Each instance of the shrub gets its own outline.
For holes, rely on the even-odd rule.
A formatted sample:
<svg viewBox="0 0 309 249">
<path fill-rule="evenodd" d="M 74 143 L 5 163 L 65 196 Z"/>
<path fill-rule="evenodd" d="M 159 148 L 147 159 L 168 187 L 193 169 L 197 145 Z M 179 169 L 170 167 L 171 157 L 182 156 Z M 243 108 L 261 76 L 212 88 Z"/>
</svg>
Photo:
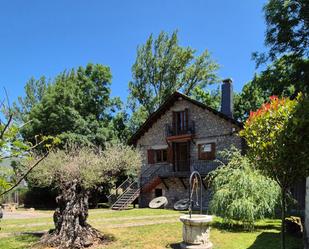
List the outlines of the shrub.
<svg viewBox="0 0 309 249">
<path fill-rule="evenodd" d="M 210 173 L 211 184 L 213 191 L 213 197 L 210 203 L 210 208 L 213 213 L 223 218 L 226 223 L 233 225 L 234 221 L 240 222 L 244 227 L 246 229 L 252 230 L 254 227 L 254 223 L 257 219 L 261 219 L 265 217 L 265 215 L 273 213 L 280 192 L 277 184 L 272 180 L 260 174 L 258 170 L 254 169 L 253 165 L 246 156 L 242 156 L 237 148 L 233 148 L 229 151 L 224 151 L 222 156 L 228 159 L 228 163 L 221 166 L 214 171 Z"/>
</svg>

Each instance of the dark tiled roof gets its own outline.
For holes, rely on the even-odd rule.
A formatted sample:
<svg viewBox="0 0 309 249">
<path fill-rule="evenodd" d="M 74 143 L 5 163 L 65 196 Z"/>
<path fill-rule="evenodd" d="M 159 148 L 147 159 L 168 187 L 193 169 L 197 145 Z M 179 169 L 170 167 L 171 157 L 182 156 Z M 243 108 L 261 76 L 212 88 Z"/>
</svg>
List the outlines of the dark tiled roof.
<svg viewBox="0 0 309 249">
<path fill-rule="evenodd" d="M 154 123 L 169 109 L 180 97 L 194 104 L 215 114 L 229 122 L 233 123 L 241 128 L 243 127 L 242 123 L 241 123 L 234 119 L 229 117 L 221 112 L 218 111 L 204 104 L 189 97 L 188 96 L 178 92 L 174 92 L 158 109 L 158 110 L 151 114 L 148 118 L 141 126 L 133 136 L 129 139 L 128 143 L 131 145 L 136 144 L 137 140 L 146 132 L 151 128 Z"/>
</svg>

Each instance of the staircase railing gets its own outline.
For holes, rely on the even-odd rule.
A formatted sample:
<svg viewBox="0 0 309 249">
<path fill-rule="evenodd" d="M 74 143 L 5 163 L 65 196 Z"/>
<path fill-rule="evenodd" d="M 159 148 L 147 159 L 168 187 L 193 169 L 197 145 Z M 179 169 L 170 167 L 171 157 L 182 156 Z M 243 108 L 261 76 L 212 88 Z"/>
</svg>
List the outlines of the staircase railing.
<svg viewBox="0 0 309 249">
<path fill-rule="evenodd" d="M 107 197 L 110 205 L 111 205 L 116 202 L 116 201 L 127 189 L 135 180 L 132 179 L 128 177 L 127 179 L 116 188 L 114 193 L 112 193 Z"/>
<path fill-rule="evenodd" d="M 123 189 L 125 185 L 126 186 L 127 186 L 124 191 L 120 194 L 117 195 L 115 194 L 116 199 L 110 198 L 109 199 L 111 208 L 113 205 L 130 191 L 135 190 L 130 199 L 129 197 L 126 202 L 122 204 L 122 208 L 123 207 L 131 203 L 137 196 L 145 185 L 149 183 L 150 180 L 154 178 L 155 174 L 160 170 L 162 166 L 157 167 L 153 172 L 150 171 L 153 170 L 152 167 L 149 167 L 141 173 L 140 178 L 140 182 L 138 179 L 132 180 L 131 181 L 127 179 L 116 189 L 116 193 L 118 192 L 117 189 Z M 147 175 L 148 172 L 151 172 L 151 173 L 152 174 Z M 147 176 L 142 176 L 145 175 Z M 110 197 L 112 196 L 111 194 Z"/>
<path fill-rule="evenodd" d="M 127 195 L 129 192 L 133 190 L 134 191 L 129 198 L 126 198 L 126 201 L 122 203 L 120 207 L 119 206 L 119 210 L 123 209 L 123 207 L 125 207 L 129 204 L 136 198 L 139 193 L 140 189 L 138 185 L 138 181 L 136 180 L 132 182 L 125 190 L 117 199 L 111 206 L 112 209 L 114 206 L 118 201 L 119 200 L 121 200 L 123 196 Z"/>
</svg>

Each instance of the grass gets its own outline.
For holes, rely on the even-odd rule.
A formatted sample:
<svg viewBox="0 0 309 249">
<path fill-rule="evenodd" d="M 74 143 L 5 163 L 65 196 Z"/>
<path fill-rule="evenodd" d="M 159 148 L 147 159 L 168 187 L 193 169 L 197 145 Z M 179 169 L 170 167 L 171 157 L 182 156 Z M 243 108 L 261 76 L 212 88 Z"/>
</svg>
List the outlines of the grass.
<svg viewBox="0 0 309 249">
<path fill-rule="evenodd" d="M 182 240 L 182 226 L 178 219 L 181 213 L 176 211 L 168 210 L 135 209 L 124 211 L 112 211 L 104 209 L 98 209 L 94 210 L 90 210 L 89 221 L 92 225 L 114 240 L 106 245 L 98 247 L 98 249 L 139 248 L 143 249 L 170 248 L 176 249 L 180 248 L 179 244 Z M 234 228 L 233 230 L 222 227 L 221 219 L 216 218 L 211 229 L 211 240 L 214 245 L 214 249 L 280 249 L 280 221 L 267 219 L 257 223 L 255 232 L 245 232 Z M 31 232 L 47 230 L 53 227 L 51 216 L 42 218 L 10 219 L 1 221 L 0 240 L 0 248 L 13 249 L 26 249 L 39 240 L 39 237 L 27 234 L 12 234 L 17 233 Z M 302 239 L 287 236 L 287 249 L 298 249 L 302 248 Z M 165 223 L 161 224 L 152 224 L 159 221 Z"/>
</svg>

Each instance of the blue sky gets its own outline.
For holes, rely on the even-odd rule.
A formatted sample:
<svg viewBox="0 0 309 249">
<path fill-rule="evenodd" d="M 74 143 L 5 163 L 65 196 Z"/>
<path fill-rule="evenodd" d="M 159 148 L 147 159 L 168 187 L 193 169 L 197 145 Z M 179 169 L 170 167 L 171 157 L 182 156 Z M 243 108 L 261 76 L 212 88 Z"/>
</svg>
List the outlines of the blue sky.
<svg viewBox="0 0 309 249">
<path fill-rule="evenodd" d="M 9 0 L 0 2 L 0 86 L 6 88 L 12 101 L 24 93 L 23 87 L 29 78 L 43 76 L 52 77 L 65 69 L 85 65 L 89 62 L 104 64 L 110 66 L 113 74 L 112 89 L 112 94 L 126 100 L 128 93 L 128 83 L 131 78 L 131 67 L 135 59 L 137 46 L 144 43 L 152 32 L 155 36 L 162 30 L 169 32 L 179 30 L 179 44 L 197 49 L 197 54 L 208 48 L 212 56 L 221 66 L 219 73 L 220 77 L 232 77 L 234 81 L 234 87 L 236 91 L 240 91 L 243 85 L 251 79 L 255 71 L 255 65 L 251 58 L 251 52 L 264 50 L 264 39 L 265 25 L 262 10 L 265 1 L 259 0 L 186 0 L 154 0 L 150 1 L 136 0 L 125 1 L 115 0 L 105 1 L 101 0 L 51 0 L 47 1 L 37 0 Z"/>
</svg>

